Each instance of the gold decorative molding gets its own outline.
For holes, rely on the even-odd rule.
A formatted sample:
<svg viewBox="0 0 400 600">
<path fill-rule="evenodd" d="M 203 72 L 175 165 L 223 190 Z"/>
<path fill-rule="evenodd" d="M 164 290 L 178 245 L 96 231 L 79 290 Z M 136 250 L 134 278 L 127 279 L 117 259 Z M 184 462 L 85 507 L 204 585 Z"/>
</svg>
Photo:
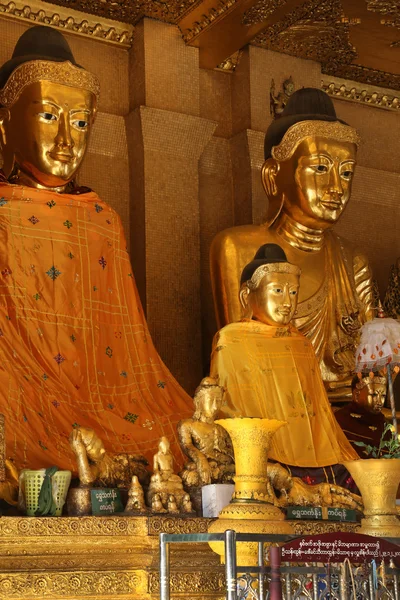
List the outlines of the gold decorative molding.
<svg viewBox="0 0 400 600">
<path fill-rule="evenodd" d="M 146 593 L 147 576 L 144 571 L 133 571 L 107 570 L 98 572 L 78 571 L 74 570 L 70 572 L 54 572 L 40 573 L 30 572 L 28 576 L 26 573 L 0 573 L 0 598 L 4 600 L 11 598 L 51 598 L 51 599 L 67 597 L 78 598 L 84 597 L 97 598 L 107 597 L 107 598 L 120 596 L 125 598 L 130 594 Z"/>
<path fill-rule="evenodd" d="M 359 21 L 351 21 L 346 17 L 340 0 L 309 0 L 288 13 L 285 17 L 273 26 L 269 27 L 255 38 L 252 43 L 271 50 L 319 62 L 330 72 L 334 71 L 337 66 L 351 63 L 356 56 L 356 52 L 349 40 L 349 27 Z"/>
<path fill-rule="evenodd" d="M 290 522 L 294 531 L 294 535 L 321 535 L 326 533 L 341 532 L 355 532 L 360 527 L 360 523 L 325 521 L 290 520 Z"/>
<path fill-rule="evenodd" d="M 185 43 L 189 43 L 192 40 L 212 23 L 220 18 L 227 12 L 236 4 L 237 0 L 220 0 L 216 7 L 212 7 L 206 14 L 203 14 L 202 19 L 196 22 L 193 27 L 182 31 L 182 36 Z"/>
<path fill-rule="evenodd" d="M 98 18 L 110 20 L 116 20 L 134 25 L 143 17 L 149 17 L 173 24 L 189 10 L 191 10 L 201 3 L 201 0 L 170 0 L 162 2 L 158 0 L 131 0 L 127 1 L 121 0 L 116 1 L 96 0 L 51 0 L 52 4 L 66 7 L 68 10 L 73 9 L 94 15 Z"/>
<path fill-rule="evenodd" d="M 133 28 L 116 22 L 99 22 L 93 19 L 88 20 L 86 19 L 80 20 L 79 13 L 72 15 L 75 11 L 65 11 L 56 12 L 44 3 L 33 0 L 29 5 L 12 1 L 8 3 L 4 3 L 0 2 L 0 18 L 6 18 L 25 22 L 31 25 L 36 24 L 48 25 L 52 27 L 61 29 L 74 34 L 93 37 L 97 40 L 114 44 L 128 48 L 131 46 L 133 35 Z"/>
<path fill-rule="evenodd" d="M 209 572 L 175 573 L 172 571 L 170 575 L 170 589 L 172 593 L 189 594 L 201 594 L 219 593 L 224 597 L 226 592 L 225 583 L 225 574 L 221 568 L 221 572 Z M 149 592 L 155 594 L 159 592 L 160 574 L 152 572 L 149 577 Z"/>
<path fill-rule="evenodd" d="M 162 532 L 170 534 L 207 533 L 211 520 L 203 518 L 183 518 L 167 516 L 156 517 L 150 517 L 148 521 L 148 535 L 158 535 Z"/>
<path fill-rule="evenodd" d="M 21 537 L 54 536 L 122 536 L 143 535 L 147 535 L 147 519 L 142 517 L 110 517 L 67 517 L 63 518 L 41 517 L 4 517 L 0 518 L 0 544 L 3 538 L 11 537 L 16 538 Z"/>
<path fill-rule="evenodd" d="M 396 91 L 400 90 L 400 75 L 374 69 L 368 68 L 358 64 L 350 64 L 346 65 L 338 65 L 336 69 L 332 71 L 322 67 L 322 73 L 325 75 L 332 75 L 344 79 L 354 81 L 371 86 L 375 86 L 384 88 L 388 88 Z"/>
<path fill-rule="evenodd" d="M 242 23 L 247 26 L 253 25 L 264 21 L 278 8 L 284 6 L 287 2 L 287 0 L 259 0 L 257 3 L 245 12 L 242 19 Z"/>
<path fill-rule="evenodd" d="M 355 85 L 351 82 L 338 79 L 327 78 L 321 81 L 321 88 L 332 97 L 337 99 L 360 103 L 366 105 L 381 108 L 387 110 L 398 111 L 400 108 L 400 95 L 394 95 L 392 91 L 383 89 L 379 90 L 370 86 L 365 86 Z"/>
</svg>

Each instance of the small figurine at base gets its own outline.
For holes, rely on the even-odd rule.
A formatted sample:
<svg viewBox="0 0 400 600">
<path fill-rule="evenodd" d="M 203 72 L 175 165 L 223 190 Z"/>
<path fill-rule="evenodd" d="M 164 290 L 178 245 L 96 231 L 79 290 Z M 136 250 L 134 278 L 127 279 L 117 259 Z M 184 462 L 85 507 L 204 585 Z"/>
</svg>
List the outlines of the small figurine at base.
<svg viewBox="0 0 400 600">
<path fill-rule="evenodd" d="M 131 485 L 128 494 L 128 501 L 125 508 L 124 512 L 127 513 L 135 512 L 138 513 L 144 513 L 148 512 L 145 502 L 143 489 L 139 482 L 138 478 L 135 474 L 132 478 Z"/>
</svg>

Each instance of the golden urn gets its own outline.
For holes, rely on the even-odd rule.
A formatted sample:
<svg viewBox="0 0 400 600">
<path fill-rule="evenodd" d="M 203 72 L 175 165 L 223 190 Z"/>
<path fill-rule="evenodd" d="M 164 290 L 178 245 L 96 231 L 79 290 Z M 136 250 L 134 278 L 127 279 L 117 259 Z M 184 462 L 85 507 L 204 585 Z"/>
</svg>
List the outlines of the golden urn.
<svg viewBox="0 0 400 600">
<path fill-rule="evenodd" d="M 272 437 L 277 430 L 286 424 L 282 421 L 257 418 L 233 418 L 215 421 L 230 433 L 234 451 L 236 471 L 235 480 L 235 490 L 231 503 L 221 511 L 217 520 L 213 522 L 209 528 L 209 533 L 220 533 L 230 529 L 240 533 L 285 534 L 292 534 L 293 530 L 291 526 L 285 519 L 284 513 L 274 505 L 274 493 L 267 477 L 267 468 L 268 454 Z M 258 550 L 257 543 L 251 542 L 239 542 L 237 546 L 237 564 L 244 566 L 257 566 Z M 219 555 L 224 562 L 224 548 L 222 542 L 210 542 L 210 548 Z"/>
<path fill-rule="evenodd" d="M 400 521 L 397 515 L 396 496 L 400 481 L 400 459 L 358 459 L 360 460 L 348 461 L 343 463 L 350 473 L 359 489 L 364 503 L 364 517 L 361 522 L 361 528 L 358 533 L 374 536 L 385 537 L 400 537 Z"/>
</svg>

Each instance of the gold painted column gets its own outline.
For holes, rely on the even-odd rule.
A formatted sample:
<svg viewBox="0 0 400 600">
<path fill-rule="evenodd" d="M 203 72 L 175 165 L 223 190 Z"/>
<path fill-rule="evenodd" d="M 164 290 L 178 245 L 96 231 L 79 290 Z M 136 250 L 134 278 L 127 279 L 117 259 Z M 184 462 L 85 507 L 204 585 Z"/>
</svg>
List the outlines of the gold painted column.
<svg viewBox="0 0 400 600">
<path fill-rule="evenodd" d="M 200 116 L 200 103 L 198 49 L 185 47 L 177 27 L 146 19 L 138 25 L 130 58 L 130 95 L 131 111 L 126 119 L 131 191 L 130 217 L 131 225 L 131 255 L 135 274 L 151 333 L 158 352 L 179 382 L 192 394 L 202 376 L 201 326 L 200 261 L 199 158 L 212 136 L 217 123 Z"/>
</svg>

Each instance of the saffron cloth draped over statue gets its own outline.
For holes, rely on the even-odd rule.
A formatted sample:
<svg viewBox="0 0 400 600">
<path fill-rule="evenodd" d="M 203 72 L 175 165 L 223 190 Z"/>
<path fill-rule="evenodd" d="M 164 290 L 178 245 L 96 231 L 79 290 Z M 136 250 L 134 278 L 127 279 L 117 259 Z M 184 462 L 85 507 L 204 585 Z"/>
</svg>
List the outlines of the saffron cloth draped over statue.
<svg viewBox="0 0 400 600">
<path fill-rule="evenodd" d="M 147 458 L 155 452 L 160 436 L 168 436 L 176 457 L 179 453 L 175 424 L 190 413 L 191 401 L 163 364 L 152 343 L 138 296 L 119 218 L 116 213 L 92 192 L 80 194 L 63 194 L 0 182 L 0 412 L 6 416 L 7 454 L 15 460 L 18 467 L 38 468 L 55 464 L 61 468 L 74 469 L 74 458 L 67 438 L 73 427 L 80 425 L 93 428 L 111 452 L 143 453 Z"/>
<path fill-rule="evenodd" d="M 274 327 L 258 321 L 245 319 L 240 322 L 227 325 L 219 331 L 214 340 L 211 367 L 211 373 L 226 390 L 226 405 L 221 408 L 228 416 L 259 417 L 286 421 L 287 425 L 274 434 L 269 455 L 272 459 L 292 466 L 309 467 L 322 467 L 358 458 L 335 419 L 322 381 L 317 360 L 311 342 L 292 326 Z"/>
</svg>

